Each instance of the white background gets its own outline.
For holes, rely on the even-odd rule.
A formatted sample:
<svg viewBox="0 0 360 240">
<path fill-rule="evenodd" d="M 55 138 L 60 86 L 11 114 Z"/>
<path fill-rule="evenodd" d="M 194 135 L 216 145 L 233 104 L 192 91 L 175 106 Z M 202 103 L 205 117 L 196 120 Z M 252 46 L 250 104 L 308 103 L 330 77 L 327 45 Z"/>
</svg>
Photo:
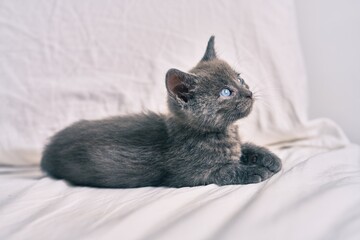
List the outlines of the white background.
<svg viewBox="0 0 360 240">
<path fill-rule="evenodd" d="M 309 118 L 328 117 L 336 121 L 344 129 L 346 133 L 353 142 L 360 143 L 360 1 L 354 0 L 296 0 L 300 40 L 302 45 L 309 82 Z"/>
</svg>

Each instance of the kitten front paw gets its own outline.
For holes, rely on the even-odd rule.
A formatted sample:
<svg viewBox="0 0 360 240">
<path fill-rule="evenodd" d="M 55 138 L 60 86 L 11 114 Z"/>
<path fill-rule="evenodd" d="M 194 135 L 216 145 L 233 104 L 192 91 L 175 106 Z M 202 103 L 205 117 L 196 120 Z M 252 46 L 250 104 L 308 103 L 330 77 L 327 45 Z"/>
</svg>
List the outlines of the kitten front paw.
<svg viewBox="0 0 360 240">
<path fill-rule="evenodd" d="M 265 180 L 269 178 L 281 170 L 281 165 L 282 167 L 281 161 L 277 156 L 264 147 L 261 147 L 248 143 L 242 145 L 242 154 L 240 159 L 240 163 L 243 169 L 243 178 L 242 180 L 244 184 L 253 183 L 257 183 Z"/>
</svg>

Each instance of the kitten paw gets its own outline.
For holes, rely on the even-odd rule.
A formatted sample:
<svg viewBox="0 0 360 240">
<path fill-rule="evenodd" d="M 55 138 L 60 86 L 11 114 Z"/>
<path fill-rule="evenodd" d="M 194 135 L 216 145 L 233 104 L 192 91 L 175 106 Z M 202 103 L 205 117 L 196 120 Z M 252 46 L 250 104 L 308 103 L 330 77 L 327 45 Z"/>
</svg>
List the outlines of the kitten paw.
<svg viewBox="0 0 360 240">
<path fill-rule="evenodd" d="M 281 161 L 277 156 L 264 147 L 261 147 L 248 143 L 242 145 L 242 155 L 240 159 L 240 163 L 243 169 L 243 178 L 242 180 L 244 184 L 253 183 L 257 183 L 265 180 L 269 178 L 281 170 L 281 165 L 282 167 Z"/>
</svg>

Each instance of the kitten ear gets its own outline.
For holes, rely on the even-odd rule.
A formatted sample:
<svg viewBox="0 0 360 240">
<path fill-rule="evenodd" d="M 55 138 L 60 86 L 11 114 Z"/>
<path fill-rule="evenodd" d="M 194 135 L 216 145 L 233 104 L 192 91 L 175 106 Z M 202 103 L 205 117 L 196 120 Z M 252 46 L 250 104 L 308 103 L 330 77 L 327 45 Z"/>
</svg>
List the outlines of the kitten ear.
<svg viewBox="0 0 360 240">
<path fill-rule="evenodd" d="M 190 74 L 188 74 L 176 69 L 169 69 L 166 75 L 166 87 L 170 95 L 171 96 L 176 98 L 180 100 L 185 103 L 187 103 L 190 99 L 189 89 L 193 87 L 192 86 L 194 82 L 194 78 L 195 77 Z"/>
<path fill-rule="evenodd" d="M 208 42 L 207 46 L 206 51 L 201 61 L 208 61 L 212 60 L 216 58 L 216 53 L 214 47 L 214 40 L 215 36 L 211 36 Z"/>
</svg>

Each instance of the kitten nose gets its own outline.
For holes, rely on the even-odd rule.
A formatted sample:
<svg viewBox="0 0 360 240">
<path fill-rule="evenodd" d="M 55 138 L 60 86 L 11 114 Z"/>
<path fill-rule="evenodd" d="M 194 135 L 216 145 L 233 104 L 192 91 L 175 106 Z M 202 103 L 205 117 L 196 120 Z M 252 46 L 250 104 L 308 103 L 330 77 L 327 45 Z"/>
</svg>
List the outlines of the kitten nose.
<svg viewBox="0 0 360 240">
<path fill-rule="evenodd" d="M 251 91 L 247 90 L 249 91 L 246 91 L 244 95 L 245 95 L 246 98 L 252 98 L 252 94 L 253 95 Z"/>
</svg>

